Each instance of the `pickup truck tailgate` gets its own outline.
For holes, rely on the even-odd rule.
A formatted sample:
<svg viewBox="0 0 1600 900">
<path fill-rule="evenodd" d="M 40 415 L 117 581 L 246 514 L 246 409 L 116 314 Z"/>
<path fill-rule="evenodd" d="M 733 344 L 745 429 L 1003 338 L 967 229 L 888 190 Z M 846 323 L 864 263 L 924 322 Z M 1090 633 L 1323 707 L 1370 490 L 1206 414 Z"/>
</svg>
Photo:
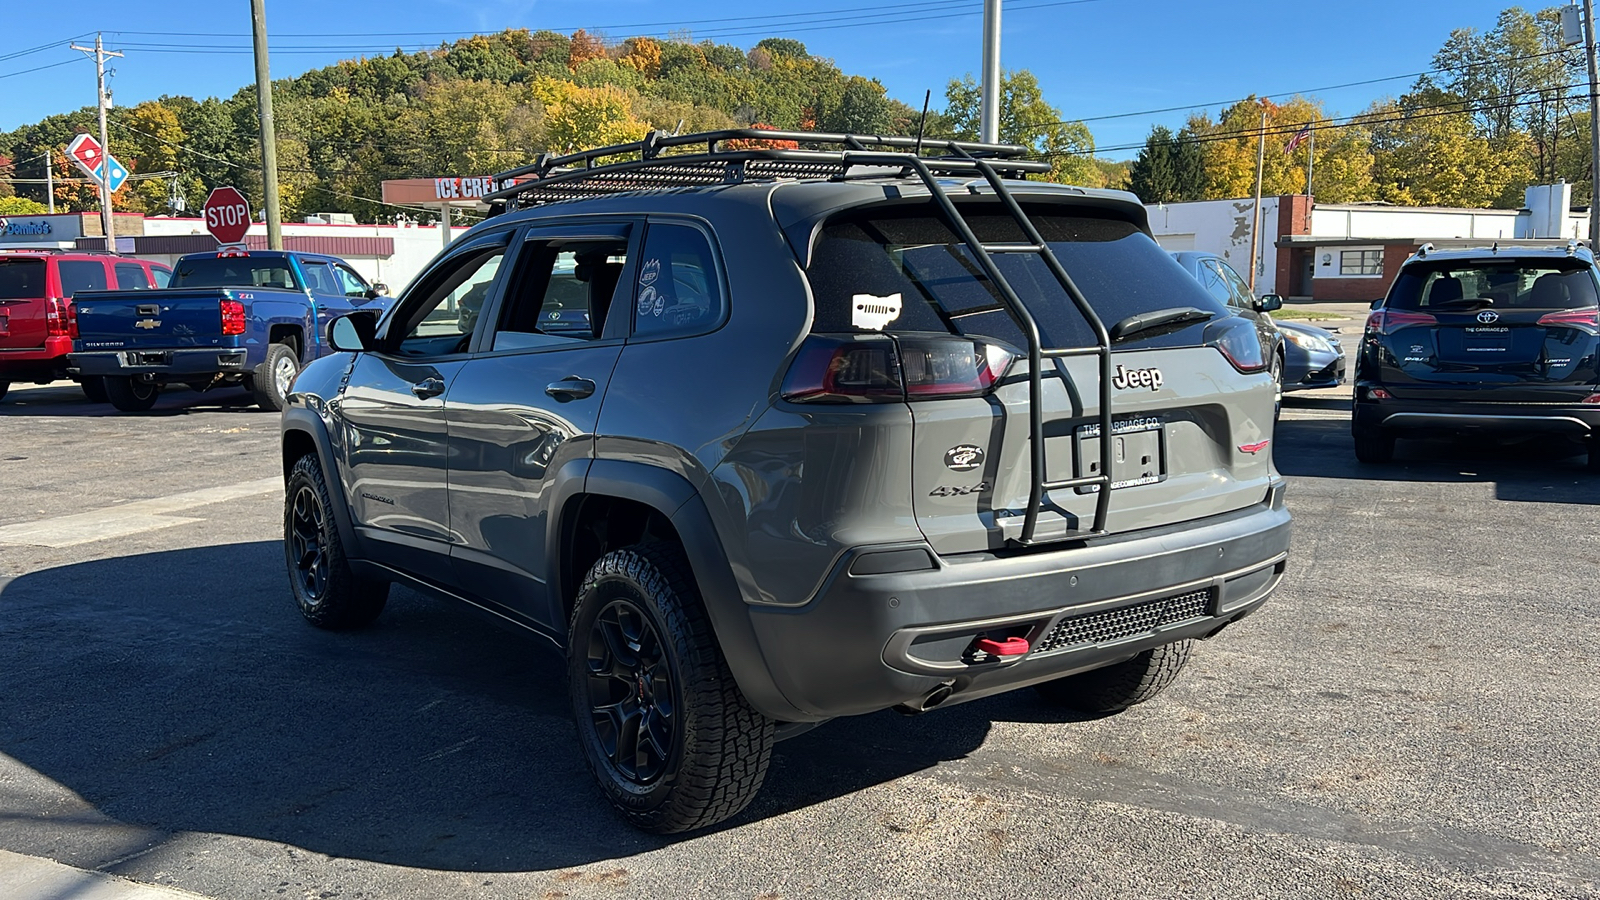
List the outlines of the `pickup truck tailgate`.
<svg viewBox="0 0 1600 900">
<path fill-rule="evenodd" d="M 79 333 L 79 350 L 210 347 L 231 344 L 232 339 L 222 336 L 221 303 L 231 298 L 231 292 L 223 289 L 169 289 L 163 290 L 80 292 L 75 296 Z"/>
</svg>

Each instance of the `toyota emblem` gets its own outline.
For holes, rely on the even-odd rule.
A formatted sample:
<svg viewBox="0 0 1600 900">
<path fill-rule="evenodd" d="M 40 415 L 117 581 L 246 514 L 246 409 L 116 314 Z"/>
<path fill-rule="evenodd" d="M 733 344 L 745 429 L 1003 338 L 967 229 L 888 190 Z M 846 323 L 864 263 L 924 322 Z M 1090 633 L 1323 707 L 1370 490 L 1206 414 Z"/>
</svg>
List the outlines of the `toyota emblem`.
<svg viewBox="0 0 1600 900">
<path fill-rule="evenodd" d="M 1499 318 L 1499 314 L 1491 310 L 1484 310 L 1476 316 L 1477 321 L 1483 324 L 1490 324 L 1496 322 Z"/>
</svg>

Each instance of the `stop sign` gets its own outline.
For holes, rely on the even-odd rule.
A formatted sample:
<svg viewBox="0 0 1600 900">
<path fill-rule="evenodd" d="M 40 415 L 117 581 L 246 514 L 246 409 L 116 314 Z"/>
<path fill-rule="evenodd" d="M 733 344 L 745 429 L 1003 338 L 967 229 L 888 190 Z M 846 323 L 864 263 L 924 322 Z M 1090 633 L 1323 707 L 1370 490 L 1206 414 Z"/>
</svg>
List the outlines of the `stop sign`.
<svg viewBox="0 0 1600 900">
<path fill-rule="evenodd" d="M 250 207 L 241 193 L 231 186 L 214 188 L 203 205 L 203 216 L 208 232 L 222 244 L 236 244 L 242 241 L 251 223 Z"/>
</svg>

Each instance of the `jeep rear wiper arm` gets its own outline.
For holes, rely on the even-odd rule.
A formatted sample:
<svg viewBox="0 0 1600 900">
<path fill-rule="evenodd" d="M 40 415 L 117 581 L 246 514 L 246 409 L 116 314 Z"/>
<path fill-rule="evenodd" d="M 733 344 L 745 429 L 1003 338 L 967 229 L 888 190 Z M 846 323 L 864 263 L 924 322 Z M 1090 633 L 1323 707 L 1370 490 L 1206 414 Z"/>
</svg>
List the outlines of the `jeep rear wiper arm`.
<svg viewBox="0 0 1600 900">
<path fill-rule="evenodd" d="M 1186 322 L 1212 318 L 1214 313 L 1194 307 L 1177 307 L 1146 312 L 1129 316 L 1119 321 L 1109 329 L 1109 337 L 1114 342 L 1124 340 L 1137 333 L 1155 328 Z"/>
</svg>

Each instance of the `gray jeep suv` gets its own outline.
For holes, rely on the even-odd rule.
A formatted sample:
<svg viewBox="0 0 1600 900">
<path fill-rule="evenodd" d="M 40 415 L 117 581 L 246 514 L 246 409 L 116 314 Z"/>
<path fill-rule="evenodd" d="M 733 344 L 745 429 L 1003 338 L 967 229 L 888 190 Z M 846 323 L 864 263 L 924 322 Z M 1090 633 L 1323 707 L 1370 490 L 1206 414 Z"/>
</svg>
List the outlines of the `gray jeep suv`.
<svg viewBox="0 0 1600 900">
<path fill-rule="evenodd" d="M 831 718 L 896 708 L 913 713 L 1032 685 L 1045 702 L 1106 714 L 1154 696 L 1175 678 L 1192 646 L 1259 607 L 1282 578 L 1290 524 L 1270 452 L 1275 398 L 1268 353 L 1255 327 L 1207 295 L 1150 237 L 1144 209 L 1132 195 L 1025 181 L 1046 167 L 1012 146 L 755 130 L 665 137 L 551 159 L 502 175 L 491 216 L 443 251 L 382 318 L 341 317 L 329 337 L 342 352 L 302 371 L 282 420 L 286 555 L 293 595 L 306 619 L 327 629 L 365 625 L 380 613 L 391 582 L 462 601 L 544 638 L 566 655 L 579 744 L 608 799 L 636 826 L 661 833 L 704 827 L 741 811 L 761 786 L 774 742 Z"/>
</svg>

